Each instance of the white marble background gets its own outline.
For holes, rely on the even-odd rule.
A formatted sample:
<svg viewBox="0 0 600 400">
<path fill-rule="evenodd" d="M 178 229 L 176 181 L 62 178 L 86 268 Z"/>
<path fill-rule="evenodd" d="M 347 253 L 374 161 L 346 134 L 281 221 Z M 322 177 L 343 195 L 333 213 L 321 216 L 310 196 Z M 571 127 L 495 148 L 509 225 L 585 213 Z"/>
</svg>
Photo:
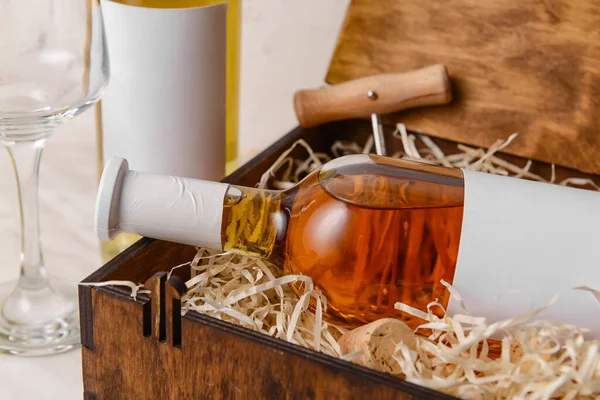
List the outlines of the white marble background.
<svg viewBox="0 0 600 400">
<path fill-rule="evenodd" d="M 349 0 L 243 0 L 241 97 L 239 151 L 241 161 L 245 161 L 297 125 L 292 105 L 292 94 L 297 89 L 322 85 Z M 51 274 L 79 281 L 101 266 L 98 242 L 93 231 L 93 209 L 97 181 L 94 112 L 89 111 L 59 129 L 51 139 L 42 159 L 40 194 L 41 228 L 45 261 Z M 0 399 L 82 399 L 81 357 L 79 349 L 62 355 L 40 358 L 21 358 L 0 354 Z M 15 180 L 7 153 L 0 149 L 0 282 L 16 278 L 18 271 L 19 249 L 19 220 Z"/>
</svg>

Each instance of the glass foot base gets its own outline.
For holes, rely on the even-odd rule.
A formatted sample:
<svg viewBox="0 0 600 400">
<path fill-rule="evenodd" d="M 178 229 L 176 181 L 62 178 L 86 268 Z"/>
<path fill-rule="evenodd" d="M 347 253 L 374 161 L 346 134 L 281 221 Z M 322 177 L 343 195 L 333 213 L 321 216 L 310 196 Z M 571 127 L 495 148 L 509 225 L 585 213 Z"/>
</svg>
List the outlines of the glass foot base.
<svg viewBox="0 0 600 400">
<path fill-rule="evenodd" d="M 77 287 L 75 283 L 50 277 L 50 287 L 34 290 L 18 288 L 16 281 L 0 284 L 0 352 L 23 356 L 41 356 L 60 353 L 79 347 L 80 341 Z"/>
</svg>

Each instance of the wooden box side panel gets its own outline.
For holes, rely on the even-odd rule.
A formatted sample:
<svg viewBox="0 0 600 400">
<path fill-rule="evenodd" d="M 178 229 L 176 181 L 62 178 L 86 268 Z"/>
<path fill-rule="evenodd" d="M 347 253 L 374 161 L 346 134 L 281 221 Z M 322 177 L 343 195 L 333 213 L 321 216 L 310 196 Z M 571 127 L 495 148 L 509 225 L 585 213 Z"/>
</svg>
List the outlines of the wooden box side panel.
<svg viewBox="0 0 600 400">
<path fill-rule="evenodd" d="M 132 301 L 118 299 L 92 288 L 91 295 L 92 302 L 95 349 L 82 347 L 82 356 L 84 399 L 89 400 L 104 399 L 149 398 L 147 385 L 153 380 L 146 380 L 139 376 L 139 371 L 159 369 L 161 364 L 156 353 L 148 352 L 144 345 L 144 341 L 150 340 L 143 335 L 143 304 Z"/>
<path fill-rule="evenodd" d="M 443 395 L 376 372 L 268 337 L 204 316 L 182 319 L 182 347 L 175 347 L 143 335 L 143 304 L 132 301 L 118 300 L 103 292 L 94 290 L 92 296 L 95 333 L 95 350 L 83 348 L 84 387 L 86 399 L 205 399 L 320 399 L 339 398 L 408 399 L 413 398 L 452 399 Z"/>
</svg>

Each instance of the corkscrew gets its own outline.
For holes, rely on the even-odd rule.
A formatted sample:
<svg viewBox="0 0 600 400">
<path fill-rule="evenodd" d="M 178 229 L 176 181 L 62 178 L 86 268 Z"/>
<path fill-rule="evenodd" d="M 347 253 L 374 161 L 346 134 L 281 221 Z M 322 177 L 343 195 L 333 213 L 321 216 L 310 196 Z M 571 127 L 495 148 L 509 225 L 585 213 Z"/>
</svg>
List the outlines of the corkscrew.
<svg viewBox="0 0 600 400">
<path fill-rule="evenodd" d="M 381 121 L 381 117 L 378 114 L 372 113 L 371 118 L 373 133 L 374 142 L 377 155 L 387 156 L 387 152 L 385 144 L 385 138 L 383 130 L 383 126 Z"/>
<path fill-rule="evenodd" d="M 366 117 L 370 116 L 372 125 L 375 147 L 377 155 L 387 155 L 384 133 L 380 114 L 391 113 L 417 107 L 447 104 L 451 101 L 452 97 L 447 69 L 442 63 L 403 73 L 381 74 L 362 78 L 323 88 L 298 90 L 294 96 L 294 108 L 300 125 L 306 128 L 337 120 Z"/>
<path fill-rule="evenodd" d="M 449 77 L 446 67 L 440 63 L 427 67 L 406 72 L 398 73 L 379 74 L 352 80 L 343 83 L 315 89 L 304 89 L 296 91 L 294 95 L 294 106 L 296 115 L 300 125 L 307 128 L 328 122 L 345 119 L 366 118 L 374 114 L 384 115 L 412 108 L 447 104 L 452 100 L 452 96 Z"/>
</svg>

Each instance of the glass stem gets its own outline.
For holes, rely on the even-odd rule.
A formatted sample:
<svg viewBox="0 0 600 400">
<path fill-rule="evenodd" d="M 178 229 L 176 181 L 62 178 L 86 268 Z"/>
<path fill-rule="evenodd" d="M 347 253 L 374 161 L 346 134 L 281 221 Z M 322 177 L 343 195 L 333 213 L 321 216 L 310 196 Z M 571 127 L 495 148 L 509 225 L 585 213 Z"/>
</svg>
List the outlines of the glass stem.
<svg viewBox="0 0 600 400">
<path fill-rule="evenodd" d="M 33 141 L 17 141 L 6 144 L 15 171 L 18 189 L 21 223 L 21 262 L 18 286 L 23 289 L 34 290 L 46 287 L 48 283 L 47 275 L 43 260 L 40 238 L 38 203 L 38 192 L 39 170 L 41 155 L 46 143 L 46 138 Z"/>
</svg>

